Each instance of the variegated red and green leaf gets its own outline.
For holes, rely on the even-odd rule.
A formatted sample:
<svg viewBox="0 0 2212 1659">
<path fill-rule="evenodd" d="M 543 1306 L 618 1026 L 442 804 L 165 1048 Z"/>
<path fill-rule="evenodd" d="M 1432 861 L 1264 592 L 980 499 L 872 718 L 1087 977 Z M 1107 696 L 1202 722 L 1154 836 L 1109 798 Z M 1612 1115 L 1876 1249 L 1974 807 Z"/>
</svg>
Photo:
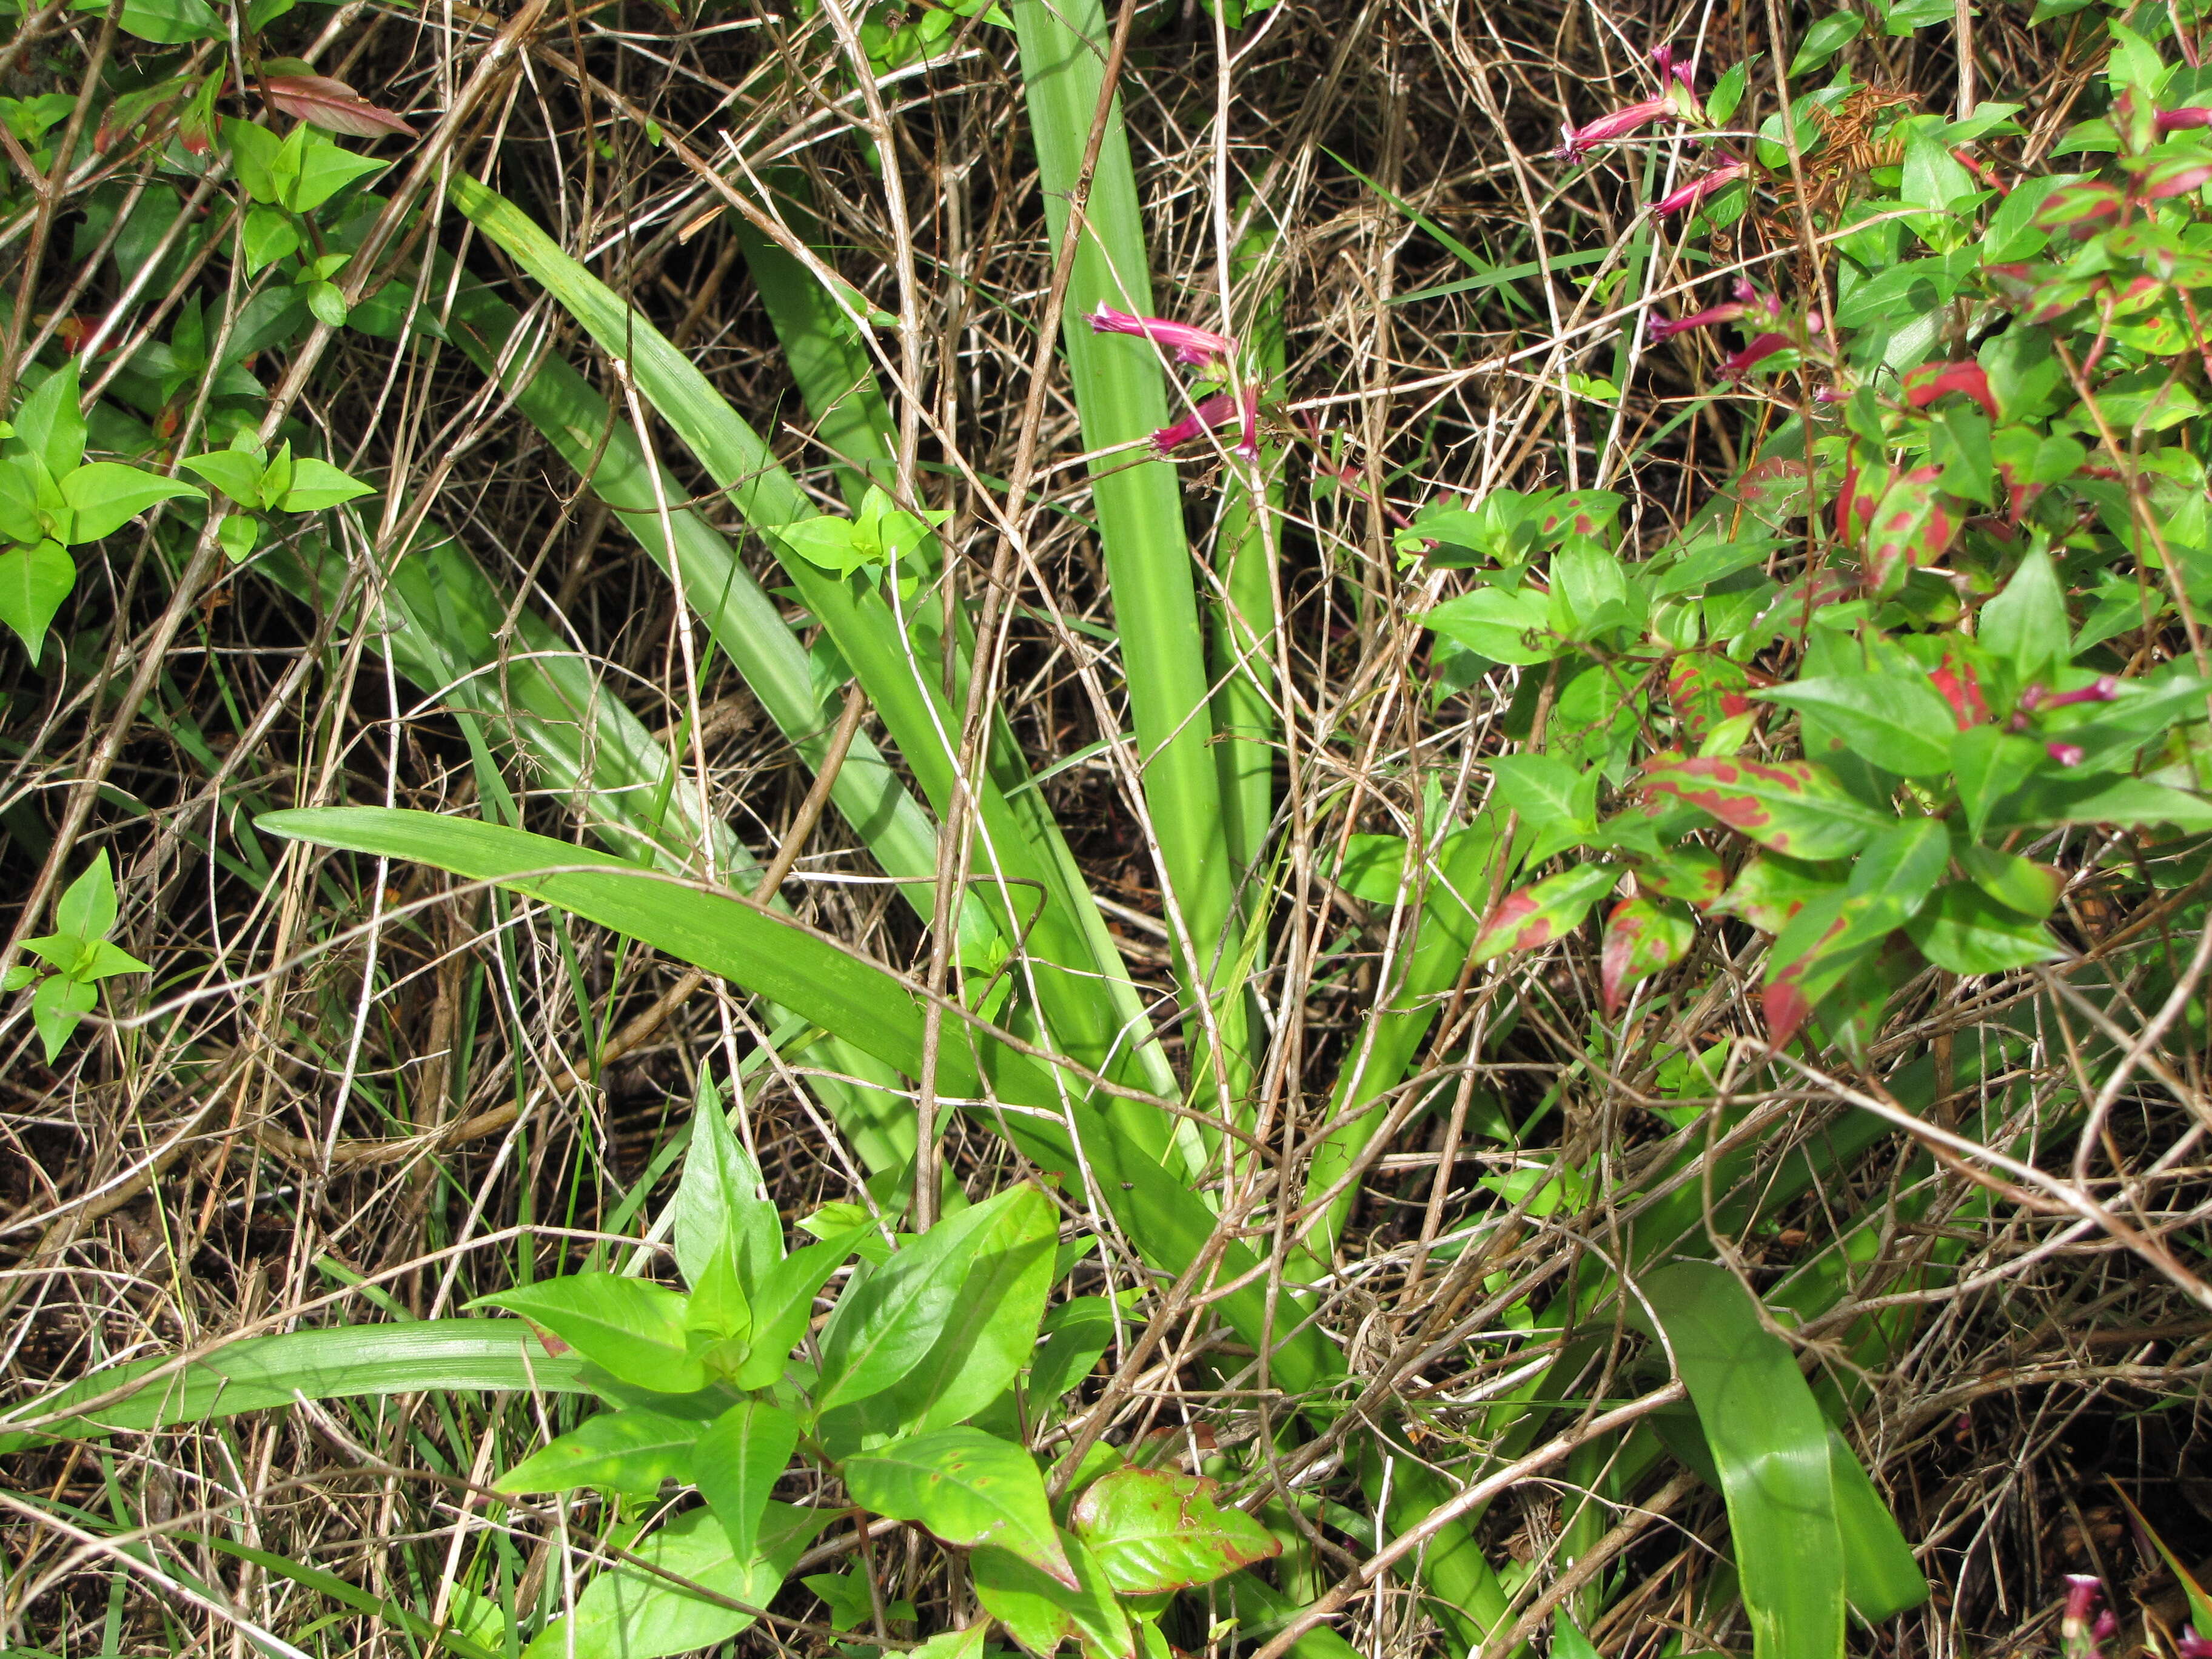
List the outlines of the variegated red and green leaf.
<svg viewBox="0 0 2212 1659">
<path fill-rule="evenodd" d="M 1723 896 L 1711 904 L 1714 913 L 1735 915 L 1764 933 L 1778 934 L 1792 918 L 1809 902 L 1844 891 L 1844 883 L 1826 878 L 1785 857 L 1763 856 L 1752 858 L 1741 868 Z"/>
<path fill-rule="evenodd" d="M 1727 871 L 1717 855 L 1693 843 L 1684 843 L 1659 858 L 1645 860 L 1637 869 L 1638 888 L 1667 898 L 1681 901 L 1701 911 L 1721 899 L 1729 884 Z"/>
<path fill-rule="evenodd" d="M 1475 938 L 1470 961 L 1477 965 L 1510 952 L 1535 948 L 1566 934 L 1581 923 L 1591 908 L 1615 885 L 1623 870 L 1617 865 L 1582 865 L 1510 894 L 1502 899 Z"/>
<path fill-rule="evenodd" d="M 1648 763 L 1644 785 L 1647 795 L 1672 795 L 1771 850 L 1814 860 L 1848 856 L 1893 820 L 1848 793 L 1826 768 L 1807 762 L 1764 763 L 1735 757 L 1669 757 Z"/>
<path fill-rule="evenodd" d="M 1912 469 L 1893 478 L 1875 508 L 1868 538 L 1865 566 L 1869 585 L 1885 595 L 1901 587 L 1912 569 L 1931 567 L 1943 558 L 1961 520 L 1950 498 L 1937 488 L 1942 469 L 1929 465 Z"/>
<path fill-rule="evenodd" d="M 1695 939 L 1695 923 L 1686 909 L 1678 903 L 1640 893 L 1615 905 L 1607 920 L 1601 954 L 1601 988 L 1607 1016 L 1617 1015 L 1629 987 L 1674 964 L 1686 955 Z"/>
<path fill-rule="evenodd" d="M 1711 730 L 1723 720 L 1750 711 L 1753 706 L 1749 700 L 1750 677 L 1745 667 L 1715 651 L 1693 651 L 1678 655 L 1669 665 L 1666 681 L 1667 697 L 1682 732 L 1691 744 L 1701 743 Z"/>
</svg>

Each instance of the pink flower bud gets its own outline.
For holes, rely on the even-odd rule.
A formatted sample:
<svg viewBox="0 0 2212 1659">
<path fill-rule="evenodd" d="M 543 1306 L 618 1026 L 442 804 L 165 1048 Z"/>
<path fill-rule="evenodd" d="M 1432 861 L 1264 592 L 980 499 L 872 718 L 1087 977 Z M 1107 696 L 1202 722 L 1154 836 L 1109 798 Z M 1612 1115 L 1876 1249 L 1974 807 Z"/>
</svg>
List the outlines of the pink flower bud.
<svg viewBox="0 0 2212 1659">
<path fill-rule="evenodd" d="M 2080 745 L 2054 741 L 2045 744 L 2047 753 L 2053 761 L 2063 767 L 2070 768 L 2079 765 L 2085 757 L 2086 752 Z"/>
<path fill-rule="evenodd" d="M 1151 441 L 1157 454 L 1165 459 L 1176 450 L 1206 435 L 1210 431 L 1230 423 L 1238 416 L 1237 400 L 1228 392 L 1221 392 L 1205 398 L 1180 420 L 1152 434 Z"/>
</svg>

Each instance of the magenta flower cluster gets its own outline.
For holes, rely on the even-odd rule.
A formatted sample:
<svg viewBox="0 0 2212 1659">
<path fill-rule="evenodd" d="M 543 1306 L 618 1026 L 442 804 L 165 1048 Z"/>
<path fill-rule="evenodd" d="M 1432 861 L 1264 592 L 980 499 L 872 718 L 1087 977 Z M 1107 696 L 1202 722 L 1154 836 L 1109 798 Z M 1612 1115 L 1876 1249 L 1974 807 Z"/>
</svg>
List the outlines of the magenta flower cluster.
<svg viewBox="0 0 2212 1659">
<path fill-rule="evenodd" d="M 1166 350 L 1175 363 L 1201 369 L 1208 379 L 1229 380 L 1237 343 L 1230 337 L 1191 325 L 1121 312 L 1103 306 L 1085 319 L 1095 332 L 1133 335 L 1147 339 Z M 1249 381 L 1237 392 L 1219 392 L 1200 400 L 1184 417 L 1152 433 L 1151 441 L 1156 453 L 1164 459 L 1181 447 L 1233 422 L 1242 423 L 1236 453 L 1248 459 L 1258 459 L 1258 387 Z"/>
</svg>

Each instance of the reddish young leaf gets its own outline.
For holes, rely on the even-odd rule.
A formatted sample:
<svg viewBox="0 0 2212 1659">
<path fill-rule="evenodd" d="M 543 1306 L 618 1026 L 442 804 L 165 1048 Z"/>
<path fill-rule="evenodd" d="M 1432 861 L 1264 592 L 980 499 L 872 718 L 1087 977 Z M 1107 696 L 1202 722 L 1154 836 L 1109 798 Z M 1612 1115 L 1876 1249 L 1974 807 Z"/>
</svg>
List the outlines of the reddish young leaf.
<svg viewBox="0 0 2212 1659">
<path fill-rule="evenodd" d="M 1938 668 L 1929 676 L 1930 683 L 1951 708 L 1961 732 L 1989 720 L 1990 712 L 1984 698 L 1973 665 L 1947 653 Z"/>
<path fill-rule="evenodd" d="M 1893 479 L 1875 511 L 1865 562 L 1869 585 L 1883 594 L 1897 590 L 1912 568 L 1930 567 L 1944 556 L 1960 522 L 1948 499 L 1936 487 L 1942 469 L 1930 465 L 1913 469 Z"/>
<path fill-rule="evenodd" d="M 2054 191 L 2038 209 L 2032 222 L 2036 227 L 2048 230 L 2062 230 L 2075 237 L 2087 237 L 2118 215 L 2124 205 L 2124 197 L 2111 185 L 2083 182 Z"/>
<path fill-rule="evenodd" d="M 264 74 L 264 91 L 272 107 L 324 130 L 368 139 L 392 134 L 414 137 L 415 130 L 398 116 L 365 101 L 347 83 L 310 73 Z"/>
<path fill-rule="evenodd" d="M 1747 669 L 1716 651 L 1698 651 L 1681 653 L 1669 665 L 1666 683 L 1667 696 L 1678 723 L 1691 743 L 1701 743 L 1715 726 L 1753 708 L 1747 694 L 1750 683 Z"/>
<path fill-rule="evenodd" d="M 1650 795 L 1671 794 L 1772 850 L 1803 859 L 1820 860 L 1848 856 L 1892 820 L 1850 795 L 1825 768 L 1808 762 L 1761 763 L 1740 757 L 1662 758 L 1647 763 L 1644 791 Z"/>
<path fill-rule="evenodd" d="M 1847 461 L 1843 482 L 1834 504 L 1834 534 L 1842 545 L 1855 548 L 1862 545 L 1877 501 L 1887 482 L 1887 471 L 1878 466 L 1869 469 L 1863 480 L 1854 453 Z"/>
<path fill-rule="evenodd" d="M 1819 901 L 1791 921 L 1778 939 L 1768 962 L 1761 1002 L 1771 1047 L 1779 1048 L 1794 1036 L 1813 1009 L 1904 920 L 1903 909 L 1887 895 L 1862 893 Z"/>
<path fill-rule="evenodd" d="M 1586 864 L 1514 892 L 1503 899 L 1476 936 L 1470 961 L 1477 965 L 1509 952 L 1532 949 L 1561 937 L 1580 924 L 1591 908 L 1616 884 L 1622 872 L 1619 866 Z"/>
<path fill-rule="evenodd" d="M 1985 371 L 1978 362 L 1970 361 L 1923 365 L 1908 373 L 1902 380 L 1907 402 L 1913 408 L 1922 408 L 1948 392 L 1960 392 L 1977 401 L 1993 421 L 2000 418 L 1998 406 Z"/>
<path fill-rule="evenodd" d="M 1680 907 L 1640 895 L 1616 904 L 1607 919 L 1601 950 L 1601 986 L 1605 1011 L 1609 1018 L 1618 1014 L 1628 986 L 1666 969 L 1686 955 L 1695 937 L 1695 923 Z"/>
</svg>

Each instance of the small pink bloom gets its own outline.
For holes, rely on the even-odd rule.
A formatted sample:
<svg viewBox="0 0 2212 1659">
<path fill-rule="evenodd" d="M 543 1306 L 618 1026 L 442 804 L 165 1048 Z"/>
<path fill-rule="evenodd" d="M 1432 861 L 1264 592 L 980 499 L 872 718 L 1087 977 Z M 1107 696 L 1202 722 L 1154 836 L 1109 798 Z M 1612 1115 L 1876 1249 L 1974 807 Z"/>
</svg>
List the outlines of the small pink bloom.
<svg viewBox="0 0 2212 1659">
<path fill-rule="evenodd" d="M 1170 350 L 1176 362 L 1194 367 L 1212 368 L 1235 355 L 1237 343 L 1228 337 L 1193 325 L 1156 318 L 1142 317 L 1103 307 L 1086 319 L 1095 332 L 1127 334 L 1143 337 Z"/>
<path fill-rule="evenodd" d="M 2212 107 L 2193 106 L 2156 112 L 2155 130 L 2161 136 L 2176 131 L 2203 128 L 2212 125 Z"/>
<path fill-rule="evenodd" d="M 2078 745 L 2059 742 L 2051 742 L 2046 744 L 2046 751 L 2051 759 L 2063 767 L 2071 768 L 2079 765 L 2085 757 L 2085 750 Z"/>
<path fill-rule="evenodd" d="M 2198 1635 L 2193 1626 L 2185 1626 L 2184 1632 L 2176 1647 L 2181 1659 L 2212 1659 L 2212 1640 Z"/>
<path fill-rule="evenodd" d="M 2066 1579 L 2069 1589 L 2063 1620 L 2064 1626 L 2085 1628 L 2103 1593 L 2101 1580 L 2096 1576 L 2086 1574 L 2069 1574 Z"/>
<path fill-rule="evenodd" d="M 1729 302 L 1715 306 L 1678 319 L 1670 319 L 1654 315 L 1647 319 L 1647 336 L 1653 343 L 1658 343 L 1683 332 L 1740 319 L 1747 309 L 1741 302 Z"/>
<path fill-rule="evenodd" d="M 1235 453 L 1246 459 L 1257 460 L 1261 454 L 1258 434 L 1258 387 L 1256 383 L 1249 382 L 1243 387 L 1239 398 L 1241 428 L 1239 441 Z"/>
<path fill-rule="evenodd" d="M 1238 416 L 1237 399 L 1227 392 L 1207 397 L 1176 422 L 1152 433 L 1151 441 L 1157 453 L 1164 459 L 1177 449 L 1235 420 Z"/>
<path fill-rule="evenodd" d="M 1747 164 L 1741 160 L 1732 160 L 1711 169 L 1697 179 L 1669 193 L 1655 204 L 1654 211 L 1658 216 L 1667 217 L 1697 208 L 1707 198 L 1747 172 Z"/>
</svg>

